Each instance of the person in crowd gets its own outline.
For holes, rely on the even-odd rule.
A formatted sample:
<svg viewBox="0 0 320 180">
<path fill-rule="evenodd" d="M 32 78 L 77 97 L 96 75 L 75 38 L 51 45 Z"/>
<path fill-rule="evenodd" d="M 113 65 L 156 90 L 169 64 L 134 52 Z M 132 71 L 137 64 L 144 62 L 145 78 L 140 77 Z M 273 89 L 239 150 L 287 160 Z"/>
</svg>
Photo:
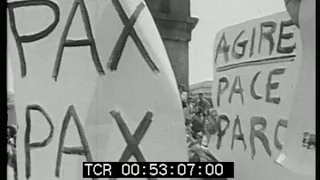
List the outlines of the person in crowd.
<svg viewBox="0 0 320 180">
<path fill-rule="evenodd" d="M 203 124 L 200 122 L 196 120 L 192 122 L 191 131 L 192 129 L 193 134 L 192 134 L 194 139 L 195 139 L 201 143 L 203 135 Z"/>
<path fill-rule="evenodd" d="M 12 126 L 7 126 L 7 149 L 8 161 L 9 163 L 13 155 L 15 146 L 14 133 L 15 135 L 15 128 Z"/>
<path fill-rule="evenodd" d="M 8 125 L 7 128 L 7 137 L 8 143 L 12 144 L 15 148 L 15 144 L 17 143 L 15 143 L 17 131 L 16 127 L 13 125 Z"/>
<path fill-rule="evenodd" d="M 192 124 L 190 121 L 188 124 L 187 122 L 186 131 L 186 138 L 188 139 L 186 139 L 188 147 L 191 147 L 193 145 L 198 143 L 198 142 L 195 137 L 194 133 L 192 129 Z"/>
<path fill-rule="evenodd" d="M 192 115 L 194 110 L 194 106 L 192 102 L 192 100 L 193 99 L 189 98 L 187 100 L 187 106 L 183 109 L 184 111 L 184 115 L 186 122 L 187 124 L 187 122 L 191 122 L 192 120 Z"/>
<path fill-rule="evenodd" d="M 178 84 L 178 88 L 180 95 L 184 90 L 185 92 L 185 88 L 183 84 Z"/>
<path fill-rule="evenodd" d="M 14 93 L 10 91 L 7 91 L 7 112 L 8 116 L 7 123 L 7 179 L 13 179 L 17 180 L 18 178 L 17 162 L 16 147 L 16 141 L 18 129 L 18 127 L 16 124 L 16 120 L 14 117 L 10 116 L 12 112 L 15 113 L 15 112 L 11 110 L 14 110 L 15 102 L 14 97 Z"/>
<path fill-rule="evenodd" d="M 198 98 L 196 102 L 197 106 L 201 107 L 200 108 L 201 113 L 205 116 L 209 115 L 208 114 L 208 112 L 211 107 L 211 106 L 210 102 L 203 97 L 203 93 L 199 93 L 198 96 Z"/>
<path fill-rule="evenodd" d="M 212 135 L 216 134 L 216 133 L 218 130 L 217 124 L 218 122 L 217 123 L 218 112 L 213 108 L 212 107 L 209 111 L 209 114 L 205 121 L 204 132 L 207 142 L 208 144 L 210 141 L 210 139 Z"/>
<path fill-rule="evenodd" d="M 202 128 L 204 124 L 204 117 L 202 113 L 202 108 L 200 106 L 196 105 L 194 108 L 193 114 L 191 116 L 192 123 L 197 122 L 199 125 L 200 123 Z"/>
<path fill-rule="evenodd" d="M 200 108 L 199 107 L 195 107 L 195 110 L 191 117 L 191 123 L 192 123 L 191 127 L 192 133 L 192 137 L 200 144 L 201 144 L 203 135 L 204 133 L 204 120 L 201 114 Z"/>
<path fill-rule="evenodd" d="M 17 179 L 17 168 L 16 145 L 16 140 L 17 128 L 13 125 L 8 125 L 7 128 L 7 166 L 11 167 L 13 170 L 14 174 L 14 178 Z"/>
<path fill-rule="evenodd" d="M 189 132 L 188 139 L 189 159 L 189 162 L 218 162 L 217 158 L 206 148 L 204 147 L 202 143 L 203 138 L 202 132 L 203 134 L 203 125 L 197 121 L 193 121 L 191 129 L 190 128 L 191 132 Z"/>
<path fill-rule="evenodd" d="M 181 84 L 179 84 L 178 87 L 179 91 L 182 104 L 183 109 L 184 108 L 187 107 L 188 92 L 186 90 L 185 86 Z"/>
</svg>

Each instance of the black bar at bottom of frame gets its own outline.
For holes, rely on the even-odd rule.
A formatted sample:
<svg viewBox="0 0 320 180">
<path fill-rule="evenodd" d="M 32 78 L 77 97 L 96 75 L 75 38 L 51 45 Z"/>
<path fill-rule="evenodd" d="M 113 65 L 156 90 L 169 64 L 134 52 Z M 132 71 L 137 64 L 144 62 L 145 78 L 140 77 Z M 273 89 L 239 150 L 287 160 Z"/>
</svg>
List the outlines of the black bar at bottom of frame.
<svg viewBox="0 0 320 180">
<path fill-rule="evenodd" d="M 234 162 L 209 162 L 211 163 L 200 162 L 194 163 L 190 162 L 83 162 L 83 178 L 234 178 Z"/>
</svg>

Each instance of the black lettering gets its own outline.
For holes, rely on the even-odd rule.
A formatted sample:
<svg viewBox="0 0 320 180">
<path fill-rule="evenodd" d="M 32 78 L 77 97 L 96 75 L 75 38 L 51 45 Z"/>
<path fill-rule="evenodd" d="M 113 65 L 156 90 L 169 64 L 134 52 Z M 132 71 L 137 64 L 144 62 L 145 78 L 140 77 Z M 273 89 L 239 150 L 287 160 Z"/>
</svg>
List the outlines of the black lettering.
<svg viewBox="0 0 320 180">
<path fill-rule="evenodd" d="M 250 49 L 250 53 L 249 57 L 253 57 L 252 56 L 254 53 L 255 40 L 256 28 L 254 27 L 252 31 L 251 44 Z"/>
<path fill-rule="evenodd" d="M 110 112 L 110 113 L 117 123 L 120 130 L 124 138 L 127 143 L 128 144 L 120 158 L 119 162 L 125 162 L 129 160 L 132 155 L 135 157 L 138 162 L 146 162 L 146 160 L 143 154 L 139 148 L 138 146 L 141 141 L 146 133 L 152 121 L 152 119 L 153 113 L 148 111 L 138 126 L 134 134 L 135 135 L 132 135 L 124 120 L 121 116 L 120 112 L 114 110 Z"/>
<path fill-rule="evenodd" d="M 7 9 L 8 7 L 10 25 L 16 44 L 20 60 L 21 77 L 25 77 L 27 74 L 27 67 L 23 48 L 22 43 L 27 43 L 34 42 L 38 40 L 42 39 L 49 35 L 55 28 L 59 21 L 60 13 L 60 12 L 59 8 L 57 4 L 49 0 L 35 0 L 29 1 L 17 1 L 8 3 Z M 29 35 L 19 35 L 16 24 L 15 19 L 14 9 L 16 8 L 32 6 L 42 6 L 40 5 L 45 6 L 51 8 L 54 14 L 54 21 L 47 27 L 43 30 L 37 33 Z"/>
<path fill-rule="evenodd" d="M 222 53 L 224 54 L 224 59 L 226 64 L 229 60 L 228 54 L 230 47 L 230 45 L 228 45 L 226 39 L 225 34 L 224 32 L 220 40 L 216 49 L 215 60 L 215 64 L 217 64 L 217 59 L 219 54 Z"/>
<path fill-rule="evenodd" d="M 229 85 L 229 81 L 228 81 L 227 77 L 221 77 L 219 80 L 219 82 L 217 94 L 217 104 L 218 108 L 220 105 L 220 101 L 221 95 L 225 92 Z M 222 88 L 222 83 L 226 83 L 225 84 Z"/>
<path fill-rule="evenodd" d="M 252 117 L 251 120 L 251 125 L 250 138 L 250 142 L 252 153 L 252 158 L 253 160 L 256 153 L 255 144 L 255 137 L 257 137 L 262 143 L 268 155 L 271 156 L 271 150 L 269 144 L 268 138 L 267 137 L 264 133 L 264 130 L 265 132 L 267 126 L 267 122 L 265 118 L 263 117 L 258 116 L 256 117 Z M 262 127 L 261 129 L 257 130 L 255 128 L 256 125 L 261 125 Z"/>
<path fill-rule="evenodd" d="M 246 40 L 239 42 L 238 41 L 241 36 L 245 31 L 246 30 L 242 30 L 236 38 L 233 44 L 232 52 L 232 56 L 236 59 L 239 59 L 243 57 L 245 53 L 247 42 L 248 44 L 248 40 Z M 237 46 L 242 48 L 241 53 L 236 52 L 235 47 Z"/>
<path fill-rule="evenodd" d="M 234 144 L 234 140 L 238 140 L 242 141 L 244 146 L 244 150 L 246 150 L 247 146 L 245 141 L 243 132 L 242 131 L 241 124 L 238 114 L 237 116 L 234 123 L 233 128 L 233 132 L 232 141 L 231 148 L 233 151 Z M 238 127 L 239 134 L 236 134 L 236 128 Z"/>
<path fill-rule="evenodd" d="M 240 95 L 241 96 L 241 100 L 242 104 L 244 104 L 244 100 L 243 91 L 244 91 L 241 85 L 241 83 L 240 76 L 236 76 L 235 80 L 232 87 L 229 98 L 229 103 L 233 102 L 232 101 L 233 94 L 236 93 Z M 237 86 L 238 83 L 238 88 Z"/>
<path fill-rule="evenodd" d="M 278 135 L 278 130 L 280 126 L 286 128 L 287 128 L 288 120 L 282 119 L 280 119 L 277 123 L 274 136 L 274 144 L 276 148 L 280 151 L 282 150 L 282 144 L 279 140 Z"/>
<path fill-rule="evenodd" d="M 218 150 L 219 149 L 220 149 L 222 141 L 222 137 L 225 135 L 226 131 L 229 127 L 230 123 L 230 121 L 227 115 L 221 114 L 223 115 L 219 115 L 218 120 L 218 125 L 217 123 L 218 129 L 218 135 L 217 133 L 218 138 L 217 145 L 216 145 Z M 222 123 L 223 121 L 227 123 L 225 127 L 224 128 L 223 130 L 222 127 Z"/>
<path fill-rule="evenodd" d="M 31 158 L 30 151 L 33 150 L 31 149 L 42 148 L 48 145 L 52 140 L 54 133 L 54 126 L 51 119 L 45 110 L 41 106 L 37 105 L 28 105 L 26 108 L 26 120 L 25 139 L 25 160 L 26 178 L 29 179 L 31 175 Z M 48 123 L 50 127 L 50 131 L 48 137 L 41 142 L 36 142 L 30 143 L 31 125 L 31 110 L 39 111 L 45 118 Z"/>
<path fill-rule="evenodd" d="M 104 75 L 105 73 L 101 64 L 97 50 L 95 40 L 94 40 L 87 9 L 83 0 L 74 0 L 70 14 L 67 20 L 66 26 L 62 34 L 60 41 L 57 55 L 53 72 L 53 77 L 56 82 L 57 80 L 60 68 L 63 52 L 65 47 L 73 47 L 90 46 L 90 49 L 93 61 L 96 69 L 99 74 L 100 75 Z M 69 31 L 78 6 L 80 6 L 81 13 L 87 37 L 87 39 L 75 40 L 68 40 L 66 39 Z"/>
<path fill-rule="evenodd" d="M 141 2 L 136 8 L 136 9 L 129 19 L 129 17 L 127 17 L 126 13 L 119 0 L 112 0 L 112 4 L 113 4 L 121 20 L 125 26 L 116 44 L 113 52 L 112 52 L 108 62 L 108 68 L 112 71 L 116 70 L 120 59 L 119 59 L 122 53 L 121 50 L 122 46 L 124 46 L 128 35 L 129 34 L 136 45 L 138 49 L 145 61 L 153 72 L 155 73 L 159 73 L 160 72 L 158 68 L 151 58 L 138 35 L 133 27 L 134 24 L 139 15 L 144 8 L 146 6 Z M 117 53 L 115 54 L 112 53 Z"/>
<path fill-rule="evenodd" d="M 124 24 L 125 26 L 122 31 L 119 38 L 116 43 L 112 52 L 111 53 L 107 66 L 111 71 L 113 71 L 117 70 L 118 65 L 120 61 L 121 56 L 123 52 L 127 40 L 129 36 L 131 31 L 133 31 L 133 29 L 135 22 L 136 22 L 139 15 L 145 7 L 144 3 L 141 2 L 136 8 L 135 10 L 128 21 L 125 23 Z M 121 12 L 119 11 L 119 13 L 118 11 L 119 17 Z"/>
<path fill-rule="evenodd" d="M 271 71 L 270 72 L 268 78 L 268 80 L 266 86 L 266 102 L 277 104 L 279 104 L 281 99 L 279 98 L 281 97 L 271 97 L 271 90 L 277 89 L 279 87 L 279 83 L 278 82 L 272 83 L 272 76 L 275 75 L 280 75 L 284 73 L 285 72 L 285 68 L 277 68 L 279 69 L 275 69 Z"/>
<path fill-rule="evenodd" d="M 293 38 L 294 34 L 293 32 L 285 33 L 283 33 L 284 28 L 287 27 L 292 26 L 294 25 L 291 19 L 287 21 L 281 21 L 280 28 L 279 38 L 277 46 L 277 51 L 278 53 L 289 54 L 293 52 L 296 47 L 296 43 L 295 43 L 292 45 L 284 47 L 280 46 L 282 45 L 282 39 L 286 39 L 287 40 Z"/>
<path fill-rule="evenodd" d="M 60 177 L 60 171 L 62 159 L 62 153 L 66 154 L 73 155 L 85 156 L 87 161 L 88 162 L 92 162 L 93 160 L 92 156 L 83 127 L 82 126 L 79 118 L 73 105 L 70 105 L 68 109 L 63 121 L 60 137 L 59 142 L 58 152 L 57 155 L 56 168 L 55 173 L 56 177 Z M 73 117 L 75 123 L 79 134 L 82 145 L 82 147 L 64 147 L 64 142 L 67 130 L 71 117 Z"/>
<path fill-rule="evenodd" d="M 252 80 L 250 88 L 250 92 L 253 98 L 257 100 L 261 99 L 263 97 L 259 95 L 258 95 L 255 90 L 255 84 L 257 79 L 261 72 L 262 71 L 260 71 L 256 73 Z"/>
<path fill-rule="evenodd" d="M 262 39 L 265 39 L 269 41 L 269 55 L 271 55 L 273 51 L 274 47 L 274 39 L 272 35 L 274 32 L 275 34 L 276 28 L 276 23 L 272 21 L 267 21 L 269 22 L 265 22 L 261 23 L 260 28 L 261 28 L 260 30 L 260 34 L 259 49 L 259 53 L 261 53 L 262 41 Z M 270 28 L 269 30 L 265 32 L 264 29 L 265 28 Z"/>
</svg>

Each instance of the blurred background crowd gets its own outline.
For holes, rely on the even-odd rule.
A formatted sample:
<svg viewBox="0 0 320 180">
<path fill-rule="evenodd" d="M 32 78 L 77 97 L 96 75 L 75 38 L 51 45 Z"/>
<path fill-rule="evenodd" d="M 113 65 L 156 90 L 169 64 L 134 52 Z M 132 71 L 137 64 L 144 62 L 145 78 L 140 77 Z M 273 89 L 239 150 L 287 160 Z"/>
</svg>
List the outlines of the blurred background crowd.
<svg viewBox="0 0 320 180">
<path fill-rule="evenodd" d="M 15 180 L 17 180 L 17 165 L 16 146 L 17 126 L 15 115 L 14 96 L 12 92 L 7 91 L 7 118 L 8 116 L 7 123 L 7 174 L 12 174 L 7 176 L 8 178 L 7 177 L 8 180 L 12 177 L 14 177 Z"/>
<path fill-rule="evenodd" d="M 189 161 L 194 162 L 213 162 L 218 161 L 217 159 L 208 149 L 209 144 L 211 136 L 218 132 L 217 119 L 218 114 L 209 100 L 205 98 L 201 92 L 196 95 L 198 96 L 190 96 L 185 87 L 185 86 L 180 84 L 178 87 L 181 96 L 181 100 L 185 118 L 186 134 L 186 139 L 189 150 Z"/>
</svg>

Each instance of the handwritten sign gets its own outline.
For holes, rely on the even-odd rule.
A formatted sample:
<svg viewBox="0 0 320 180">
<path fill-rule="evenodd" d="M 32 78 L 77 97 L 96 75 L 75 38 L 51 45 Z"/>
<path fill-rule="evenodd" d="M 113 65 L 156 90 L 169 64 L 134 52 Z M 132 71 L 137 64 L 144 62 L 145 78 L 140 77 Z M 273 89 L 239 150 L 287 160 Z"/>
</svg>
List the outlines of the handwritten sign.
<svg viewBox="0 0 320 180">
<path fill-rule="evenodd" d="M 159 160 L 178 161 L 187 160 L 187 149 L 185 144 L 184 121 L 178 93 L 170 63 L 158 32 L 149 11 L 144 2 L 139 0 L 109 1 L 100 0 L 96 1 L 73 0 L 55 1 L 34 0 L 9 2 L 8 7 L 9 20 L 8 46 L 13 72 L 18 123 L 19 127 L 17 147 L 19 163 L 18 168 L 19 179 L 62 179 L 67 180 L 82 179 L 82 161 L 131 160 L 132 154 L 135 158 L 138 147 L 147 161 Z M 133 138 L 139 145 L 132 146 Z M 143 131 L 131 135 L 137 129 Z M 124 120 L 118 122 L 120 116 Z"/>
<path fill-rule="evenodd" d="M 285 169 L 275 163 L 274 161 L 282 148 L 282 144 L 284 139 L 284 132 L 288 125 L 290 111 L 299 74 L 299 70 L 301 62 L 301 46 L 300 33 L 291 21 L 287 12 L 282 12 L 270 16 L 252 20 L 244 23 L 229 27 L 220 31 L 216 37 L 214 53 L 214 80 L 212 88 L 213 95 L 213 102 L 219 114 L 218 123 L 219 131 L 215 137 L 211 139 L 210 146 L 212 151 L 220 159 L 224 161 L 235 161 L 235 179 L 255 179 L 259 180 L 274 179 L 302 179 L 292 173 L 286 172 Z"/>
<path fill-rule="evenodd" d="M 98 152 L 94 158 L 110 161 L 187 161 L 187 147 L 185 139 L 184 119 L 179 94 L 173 72 L 165 50 L 155 25 L 147 22 L 152 22 L 152 18 L 144 5 L 137 1 L 127 0 L 128 6 L 121 6 L 116 0 L 106 6 L 101 15 L 95 31 L 97 37 L 96 41 L 102 62 L 112 71 L 106 71 L 106 75 L 99 79 L 92 103 L 88 113 L 94 118 L 88 120 L 85 126 L 88 127 L 88 137 L 89 141 L 97 141 L 95 145 Z M 110 25 L 105 25 L 113 19 L 117 19 L 112 24 L 111 31 L 120 35 L 116 36 L 111 33 L 106 35 L 105 31 L 110 30 Z M 117 48 L 124 49 L 122 54 L 117 54 Z M 100 124 L 101 128 L 90 127 L 94 124 Z"/>
<path fill-rule="evenodd" d="M 315 39 L 316 34 L 315 29 L 315 0 L 307 0 L 305 1 L 301 1 L 299 12 L 294 12 L 299 14 L 299 20 L 303 50 L 303 56 L 300 69 L 301 74 L 298 81 L 293 103 L 289 118 L 288 129 L 287 129 L 284 143 L 284 147 L 277 161 L 290 170 L 309 176 L 315 179 L 316 161 L 315 153 L 316 145 L 316 132 L 315 125 L 316 119 L 315 114 L 315 101 L 316 97 L 315 74 L 316 61 L 315 54 Z"/>
</svg>

